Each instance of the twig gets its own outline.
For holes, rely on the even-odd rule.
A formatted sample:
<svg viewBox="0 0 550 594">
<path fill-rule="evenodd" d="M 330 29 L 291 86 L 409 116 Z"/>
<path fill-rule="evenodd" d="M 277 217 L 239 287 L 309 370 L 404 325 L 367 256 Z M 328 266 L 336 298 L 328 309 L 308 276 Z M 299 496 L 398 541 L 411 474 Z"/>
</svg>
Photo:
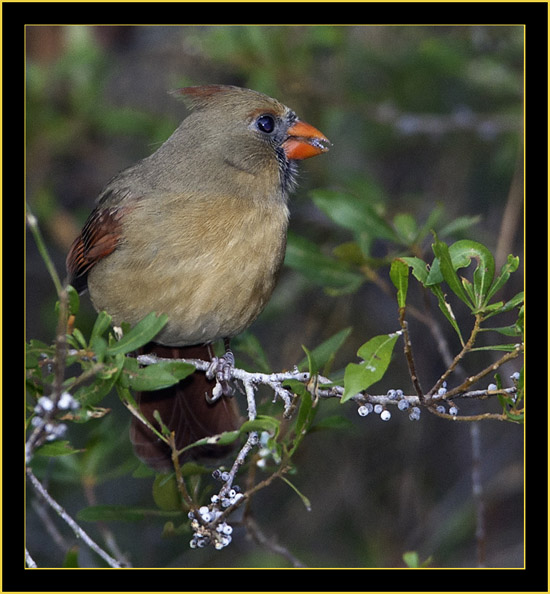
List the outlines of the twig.
<svg viewBox="0 0 550 594">
<path fill-rule="evenodd" d="M 196 506 L 187 489 L 181 470 L 179 459 L 179 454 L 175 440 L 175 432 L 171 431 L 168 442 L 171 449 L 171 455 L 172 463 L 174 467 L 178 491 L 190 510 L 194 510 Z"/>
<path fill-rule="evenodd" d="M 464 357 L 472 348 L 478 333 L 479 333 L 482 320 L 481 314 L 476 314 L 474 325 L 468 340 L 464 345 L 460 352 L 456 355 L 451 363 L 435 384 L 429 391 L 427 395 L 428 398 L 437 393 L 447 379 L 454 371 L 460 362 Z M 463 389 L 466 390 L 468 386 Z"/>
<path fill-rule="evenodd" d="M 244 386 L 247 400 L 247 408 L 248 416 L 249 420 L 254 420 L 256 417 L 255 391 L 255 387 L 253 381 L 243 381 Z"/>
<path fill-rule="evenodd" d="M 274 553 L 283 557 L 291 563 L 293 567 L 300 568 L 308 567 L 283 546 L 266 537 L 254 519 L 250 515 L 246 515 L 244 521 L 244 523 L 248 533 L 253 540 L 258 544 L 265 547 Z"/>
<path fill-rule="evenodd" d="M 446 392 L 445 398 L 450 398 L 459 395 L 485 376 L 495 371 L 506 362 L 515 358 L 524 351 L 524 344 L 517 344 L 513 351 L 508 352 L 495 362 L 473 376 L 469 377 L 459 386 Z"/>
<path fill-rule="evenodd" d="M 243 465 L 251 449 L 258 444 L 259 440 L 258 434 L 256 431 L 252 431 L 249 435 L 247 440 L 239 452 L 229 472 L 229 476 L 219 493 L 219 497 L 223 497 L 230 490 L 239 467 Z"/>
<path fill-rule="evenodd" d="M 476 529 L 475 533 L 477 548 L 477 557 L 478 567 L 485 567 L 486 556 L 485 554 L 486 542 L 485 519 L 485 513 L 483 497 L 483 489 L 481 479 L 481 457 L 480 428 L 479 423 L 472 423 L 470 427 L 470 433 L 472 449 L 472 467 L 471 471 L 472 485 L 472 492 L 476 515 Z"/>
<path fill-rule="evenodd" d="M 258 442 L 257 431 L 252 431 L 236 457 L 229 472 L 215 471 L 221 476 L 224 483 L 218 494 L 213 496 L 209 505 L 204 505 L 199 508 L 183 493 L 184 498 L 189 502 L 191 525 L 194 533 L 189 545 L 193 548 L 213 544 L 217 550 L 229 545 L 232 528 L 226 522 L 227 518 L 244 503 L 248 509 L 252 497 L 256 492 L 268 486 L 277 478 L 281 478 L 290 468 L 287 459 L 279 460 L 277 470 L 267 478 L 255 485 L 251 484 L 243 494 L 233 483 L 238 471 Z M 334 384 L 327 378 L 317 375 L 312 378 L 310 373 L 296 370 L 269 374 L 248 372 L 237 368 L 231 368 L 230 377 L 242 382 L 246 396 L 249 421 L 256 418 L 255 390 L 258 384 L 270 386 L 276 397 L 282 397 L 286 414 L 290 411 L 292 402 L 289 392 L 282 385 L 289 380 L 296 380 L 304 384 L 314 398 L 342 398 L 345 388 Z M 415 395 L 405 395 L 399 390 L 390 390 L 386 395 L 356 394 L 351 398 L 358 406 L 358 412 L 364 416 L 362 409 L 378 410 L 386 421 L 390 416 L 385 407 L 389 405 L 397 405 L 400 410 L 406 410 L 412 407 L 408 417 L 413 421 L 419 418 L 421 404 L 434 414 L 446 419 L 467 421 L 489 419 L 505 420 L 508 415 L 489 413 L 471 416 L 459 416 L 454 405 L 442 390 L 429 398 L 425 398 L 418 382 Z M 448 393 L 458 398 L 484 398 L 499 394 L 509 395 L 517 392 L 517 388 L 489 389 L 467 392 L 465 387 L 497 368 L 504 362 L 518 355 L 521 349 L 519 344 L 516 349 L 476 376 L 467 379 L 460 387 Z M 294 562 L 298 561 L 284 547 L 271 543 L 259 532 L 254 539 Z M 191 364 L 198 370 L 208 372 L 213 362 L 194 359 L 179 359 L 179 361 Z M 150 365 L 165 360 L 150 354 L 136 358 L 141 365 Z M 173 460 L 176 476 L 181 477 L 177 452 L 172 444 Z M 472 346 L 477 332 L 473 331 L 468 345 Z M 454 367 L 467 350 L 463 350 L 460 357 L 455 358 Z M 416 376 L 414 364 L 409 366 L 412 375 Z M 442 403 L 452 405 L 448 413 Z M 407 330 L 406 321 L 402 319 L 402 327 Z"/>
<path fill-rule="evenodd" d="M 468 387 L 486 375 L 497 369 L 504 363 L 518 356 L 523 350 L 523 345 L 518 345 L 515 350 L 507 353 L 497 361 L 474 376 L 468 378 L 458 387 L 447 391 L 444 396 L 433 395 L 428 402 L 424 401 L 416 394 L 407 395 L 401 394 L 398 399 L 388 394 L 379 395 L 362 393 L 357 394 L 350 399 L 359 405 L 370 403 L 374 405 L 379 404 L 385 407 L 389 405 L 398 405 L 401 400 L 407 401 L 410 406 L 426 405 L 431 410 L 435 404 L 447 401 L 450 397 L 457 398 L 484 398 L 501 394 L 509 395 L 518 392 L 515 387 L 506 388 L 498 390 L 480 390 L 468 391 Z M 309 372 L 293 371 L 268 374 L 248 372 L 235 367 L 232 371 L 232 378 L 241 380 L 244 384 L 247 397 L 249 419 L 255 418 L 255 407 L 254 390 L 256 385 L 261 384 L 269 386 L 275 391 L 282 389 L 282 384 L 289 380 L 297 380 L 308 386 L 311 378 Z M 341 398 L 344 391 L 343 387 L 332 383 L 330 379 L 319 376 L 318 386 L 313 395 L 322 398 Z M 193 364 L 198 370 L 206 370 L 210 366 L 210 362 L 195 359 L 180 359 L 179 361 Z M 140 364 L 149 365 L 166 359 L 158 357 L 147 355 L 137 357 Z M 502 419 L 507 417 L 490 413 L 483 415 L 476 415 L 476 419 L 487 418 Z M 450 415 L 443 413 L 434 413 L 441 417 L 457 419 L 456 415 Z"/>
<path fill-rule="evenodd" d="M 275 479 L 279 478 L 287 472 L 291 468 L 287 463 L 283 461 L 274 473 L 269 476 L 262 481 L 256 484 L 243 493 L 243 496 L 226 508 L 223 511 L 212 525 L 218 524 L 224 520 L 243 504 L 245 503 L 249 503 L 251 497 L 257 492 L 270 485 Z"/>
<path fill-rule="evenodd" d="M 115 555 L 122 567 L 131 567 L 129 560 L 119 547 L 114 534 L 107 524 L 102 521 L 97 521 L 97 527 L 101 534 L 104 542 L 108 549 L 110 551 Z M 94 487 L 96 483 L 94 480 L 88 480 L 84 479 L 83 482 L 84 492 L 89 506 L 93 506 L 97 505 L 97 500 Z"/>
<path fill-rule="evenodd" d="M 443 419 L 462 422 L 473 422 L 485 420 L 495 420 L 504 421 L 508 419 L 507 415 L 504 413 L 484 413 L 472 415 L 452 415 L 448 413 L 444 412 L 440 412 L 432 407 L 427 407 L 430 412 L 435 415 Z"/>
<path fill-rule="evenodd" d="M 418 377 L 412 351 L 412 346 L 408 329 L 408 322 L 404 319 L 405 309 L 403 306 L 400 310 L 399 320 L 403 334 L 404 342 L 404 352 L 413 386 L 419 398 L 424 402 L 424 396 Z"/>
<path fill-rule="evenodd" d="M 31 556 L 27 549 L 25 549 L 25 558 L 27 567 L 32 568 L 37 568 L 36 562 L 34 560 Z"/>
<path fill-rule="evenodd" d="M 64 288 L 58 292 L 59 302 L 59 308 L 55 346 L 54 374 L 52 399 L 55 404 L 60 397 L 63 389 L 63 383 L 66 365 L 67 339 L 68 307 L 68 291 Z"/>
<path fill-rule="evenodd" d="M 52 260 L 49 254 L 37 223 L 37 219 L 32 213 L 27 204 L 26 208 L 27 214 L 26 216 L 28 225 L 31 231 L 40 254 L 53 281 L 56 291 L 59 297 L 63 289 L 63 287 Z"/>
<path fill-rule="evenodd" d="M 86 544 L 112 567 L 119 568 L 121 566 L 117 560 L 112 557 L 96 544 L 89 536 L 72 518 L 49 494 L 42 484 L 33 473 L 31 469 L 27 467 L 27 475 L 35 489 L 58 515 L 64 521 L 68 524 L 78 538 L 82 539 Z"/>
<path fill-rule="evenodd" d="M 52 540 L 63 553 L 65 553 L 69 547 L 69 543 L 51 518 L 44 500 L 36 498 L 32 502 L 32 507 L 40 520 L 41 520 L 46 531 Z"/>
</svg>

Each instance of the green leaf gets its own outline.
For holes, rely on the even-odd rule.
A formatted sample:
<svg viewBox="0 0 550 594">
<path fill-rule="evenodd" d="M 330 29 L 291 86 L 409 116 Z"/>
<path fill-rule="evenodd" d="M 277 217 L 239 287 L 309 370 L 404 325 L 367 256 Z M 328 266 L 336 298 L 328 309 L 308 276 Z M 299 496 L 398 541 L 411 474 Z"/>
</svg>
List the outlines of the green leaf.
<svg viewBox="0 0 550 594">
<path fill-rule="evenodd" d="M 105 354 L 107 350 L 108 346 L 107 342 L 103 337 L 99 336 L 95 336 L 90 342 L 90 349 L 94 352 L 97 362 L 103 362 L 105 358 Z"/>
<path fill-rule="evenodd" d="M 345 367 L 344 386 L 344 393 L 340 402 L 343 403 L 366 388 L 369 384 L 371 378 L 369 374 L 361 364 L 350 363 Z"/>
<path fill-rule="evenodd" d="M 346 366 L 344 380 L 344 393 L 340 402 L 344 403 L 358 393 L 365 390 L 373 384 L 381 379 L 385 373 L 390 362 L 394 346 L 401 332 L 377 336 L 371 339 L 360 347 L 357 353 L 358 356 L 363 359 L 363 363 L 357 364 L 351 363 Z"/>
<path fill-rule="evenodd" d="M 462 347 L 465 344 L 459 327 L 457 323 L 453 312 L 451 306 L 447 302 L 444 294 L 439 284 L 435 284 L 429 287 L 434 294 L 437 298 L 438 302 L 438 306 L 457 334 L 460 340 Z"/>
<path fill-rule="evenodd" d="M 162 419 L 160 413 L 156 408 L 153 412 L 153 417 L 158 424 L 159 424 L 162 435 L 166 437 L 169 437 L 171 433 L 170 429 L 168 428 Z"/>
<path fill-rule="evenodd" d="M 326 367 L 329 362 L 331 362 L 337 352 L 349 336 L 352 330 L 352 327 L 347 327 L 333 335 L 333 336 L 326 340 L 310 352 L 311 357 L 316 361 L 318 370 Z M 298 364 L 299 370 L 304 370 L 308 368 L 308 356 Z"/>
<path fill-rule="evenodd" d="M 316 414 L 317 410 L 313 405 L 313 400 L 311 394 L 306 391 L 300 398 L 300 406 L 296 420 L 295 429 L 295 438 L 288 456 L 292 456 L 306 434 L 311 425 Z"/>
<path fill-rule="evenodd" d="M 69 314 L 76 315 L 79 310 L 80 299 L 78 293 L 74 287 L 70 285 L 66 287 L 68 299 L 68 308 Z"/>
<path fill-rule="evenodd" d="M 399 259 L 392 260 L 390 271 L 390 278 L 392 282 L 397 289 L 397 296 L 398 306 L 400 309 L 405 307 L 408 288 L 409 268 L 407 263 Z"/>
<path fill-rule="evenodd" d="M 319 371 L 319 366 L 314 356 L 306 347 L 302 345 L 302 348 L 306 354 L 308 365 L 308 370 L 311 377 L 316 376 Z"/>
<path fill-rule="evenodd" d="M 476 304 L 472 304 L 455 270 L 459 267 L 457 263 L 453 263 L 449 248 L 444 242 L 439 241 L 436 236 L 435 242 L 431 245 L 436 257 L 430 269 L 426 283 L 428 285 L 438 284 L 444 279 L 451 290 L 472 310 Z"/>
<path fill-rule="evenodd" d="M 494 259 L 490 251 L 481 243 L 469 240 L 459 240 L 449 247 L 437 239 L 432 247 L 437 258 L 434 262 L 430 271 L 428 284 L 433 284 L 440 281 L 439 274 L 445 280 L 453 292 L 474 312 L 481 310 L 488 303 L 489 297 L 494 293 L 489 293 L 490 288 L 493 281 L 495 269 Z M 469 266 L 472 258 L 478 262 L 473 274 L 473 284 L 464 279 L 460 282 L 456 270 Z"/>
<path fill-rule="evenodd" d="M 87 347 L 87 342 L 83 334 L 80 329 L 75 327 L 72 331 L 71 337 L 75 339 L 76 341 L 76 348 L 81 349 L 86 349 Z"/>
<path fill-rule="evenodd" d="M 346 242 L 335 247 L 332 252 L 336 257 L 339 260 L 344 263 L 355 267 L 359 267 L 365 264 L 367 260 L 364 253 L 369 253 L 369 250 L 364 247 L 359 245 L 359 242 L 355 241 L 349 241 L 351 242 Z"/>
<path fill-rule="evenodd" d="M 408 213 L 399 213 L 394 218 L 392 222 L 400 241 L 399 242 L 404 245 L 410 245 L 415 242 L 418 232 L 416 221 L 412 215 Z"/>
<path fill-rule="evenodd" d="M 468 296 L 470 303 L 476 303 L 476 297 L 473 285 L 472 284 L 469 280 L 461 276 L 460 280 L 465 291 Z"/>
<path fill-rule="evenodd" d="M 444 211 L 444 207 L 441 203 L 437 203 L 431 210 L 426 220 L 419 230 L 417 234 L 416 242 L 422 241 L 426 237 L 427 237 L 431 230 L 435 229 Z"/>
<path fill-rule="evenodd" d="M 78 555 L 79 550 L 77 546 L 72 546 L 68 551 L 64 559 L 63 564 L 63 568 L 79 568 Z"/>
<path fill-rule="evenodd" d="M 175 473 L 167 474 L 158 474 L 154 479 L 152 492 L 154 501 L 159 508 L 165 511 L 182 511 L 181 497 L 178 488 Z"/>
<path fill-rule="evenodd" d="M 478 263 L 473 275 L 474 283 L 474 290 L 476 298 L 476 305 L 479 310 L 488 303 L 490 296 L 489 291 L 493 282 L 495 270 L 495 264 L 493 256 L 489 250 L 481 243 L 465 240 L 453 245 L 459 244 L 460 248 L 464 250 L 464 255 L 470 259 L 476 259 Z"/>
<path fill-rule="evenodd" d="M 26 343 L 26 368 L 31 369 L 38 366 L 40 359 L 46 356 L 51 357 L 55 354 L 55 349 L 51 345 L 47 345 L 41 341 L 32 338 L 27 345 Z"/>
<path fill-rule="evenodd" d="M 404 262 L 411 267 L 413 276 L 423 285 L 426 285 L 429 271 L 427 263 L 421 259 L 417 257 L 401 257 L 400 260 Z"/>
<path fill-rule="evenodd" d="M 463 231 L 469 228 L 478 223 L 481 219 L 481 215 L 476 215 L 472 216 L 467 216 L 457 217 L 438 231 L 439 235 L 447 237 Z"/>
<path fill-rule="evenodd" d="M 344 294 L 356 291 L 365 279 L 362 275 L 354 271 L 346 264 L 323 254 L 317 245 L 302 237 L 289 232 L 285 260 L 285 264 L 302 273 L 305 277 L 335 294 Z"/>
<path fill-rule="evenodd" d="M 323 189 L 317 189 L 309 193 L 316 206 L 337 224 L 350 230 L 359 235 L 365 233 L 372 237 L 396 241 L 400 240 L 392 227 L 381 217 L 371 205 L 371 201 L 364 197 L 358 197 L 348 193 Z"/>
<path fill-rule="evenodd" d="M 212 475 L 212 468 L 196 463 L 198 462 L 191 461 L 184 463 L 181 467 L 181 475 L 184 477 L 189 476 L 208 475 Z"/>
<path fill-rule="evenodd" d="M 486 346 L 480 347 L 475 347 L 471 349 L 471 352 L 480 351 L 496 351 L 513 352 L 517 348 L 515 344 L 497 344 L 495 345 Z"/>
<path fill-rule="evenodd" d="M 495 331 L 508 336 L 522 336 L 524 329 L 523 324 L 524 310 L 522 305 L 518 312 L 518 317 L 515 323 L 509 326 L 497 327 L 485 327 L 479 329 L 482 331 Z M 500 303 L 500 307 L 494 311 L 484 316 L 485 320 L 497 314 L 507 312 L 523 303 L 523 292 L 518 294 L 505 304 Z"/>
<path fill-rule="evenodd" d="M 90 385 L 80 387 L 74 394 L 75 399 L 80 403 L 82 408 L 93 407 L 100 403 L 109 393 L 113 387 L 118 377 L 118 373 L 114 373 L 111 377 L 106 379 L 96 378 L 94 380 Z"/>
<path fill-rule="evenodd" d="M 509 420 L 520 424 L 524 422 L 524 413 L 517 413 L 513 412 L 510 410 L 506 409 L 504 412 Z"/>
<path fill-rule="evenodd" d="M 259 340 L 250 332 L 245 332 L 231 340 L 231 342 L 234 352 L 245 354 L 251 359 L 254 365 L 254 369 L 259 372 L 267 373 L 271 373 L 272 369 L 267 356 Z"/>
<path fill-rule="evenodd" d="M 306 386 L 302 382 L 292 379 L 283 381 L 283 386 L 291 390 L 295 394 L 301 396 L 306 393 L 308 393 Z"/>
<path fill-rule="evenodd" d="M 98 337 L 102 337 L 105 332 L 110 326 L 112 321 L 112 317 L 104 311 L 101 311 L 98 315 L 94 324 L 90 337 L 90 344 Z"/>
<path fill-rule="evenodd" d="M 271 436 L 275 437 L 278 435 L 280 426 L 280 421 L 273 417 L 265 415 L 257 415 L 256 419 L 246 421 L 242 424 L 239 430 L 240 433 L 247 433 L 253 431 L 267 431 Z"/>
<path fill-rule="evenodd" d="M 298 496 L 299 496 L 307 510 L 307 511 L 311 511 L 312 506 L 310 501 L 305 495 L 300 492 L 298 488 L 285 477 L 283 476 L 278 477 L 282 480 L 293 489 Z"/>
<path fill-rule="evenodd" d="M 500 313 L 509 311 L 521 305 L 522 307 L 524 300 L 524 292 L 522 291 L 518 293 L 503 305 L 499 312 Z"/>
<path fill-rule="evenodd" d="M 91 407 L 95 406 L 109 393 L 120 376 L 125 364 L 125 356 L 121 354 L 109 359 L 109 363 L 104 365 L 103 369 L 98 372 L 91 384 L 80 387 L 76 392 L 74 396 L 80 403 L 82 407 Z M 101 337 L 97 337 L 94 342 L 97 347 L 100 343 L 106 345 L 105 341 Z"/>
<path fill-rule="evenodd" d="M 432 562 L 432 556 L 428 557 L 424 562 L 420 562 L 420 557 L 416 551 L 411 551 L 403 553 L 403 559 L 408 568 L 424 568 L 429 566 Z"/>
<path fill-rule="evenodd" d="M 403 555 L 403 559 L 408 568 L 418 568 L 420 565 L 419 556 L 417 552 L 415 551 L 408 551 L 410 552 L 405 552 Z"/>
<path fill-rule="evenodd" d="M 129 375 L 129 384 L 131 388 L 137 391 L 152 391 L 168 387 L 174 385 L 194 372 L 195 368 L 192 364 L 176 361 L 158 361 L 158 362 L 136 370 Z"/>
<path fill-rule="evenodd" d="M 522 333 L 515 324 L 513 325 L 499 327 L 483 328 L 480 330 L 487 331 L 494 331 L 504 335 L 512 337 L 517 336 L 521 336 Z"/>
<path fill-rule="evenodd" d="M 80 452 L 84 450 L 74 448 L 70 445 L 69 441 L 63 440 L 58 441 L 54 441 L 43 445 L 36 449 L 33 455 L 40 456 L 45 456 L 49 457 L 64 456 L 74 454 Z"/>
<path fill-rule="evenodd" d="M 180 454 L 193 448 L 208 445 L 217 445 L 221 446 L 225 445 L 229 445 L 235 441 L 243 433 L 242 429 L 232 431 L 228 431 L 200 439 L 179 450 Z M 249 429 L 251 431 L 257 429 Z"/>
<path fill-rule="evenodd" d="M 519 258 L 508 254 L 507 261 L 501 268 L 500 272 L 498 276 L 495 280 L 487 294 L 487 301 L 502 288 L 508 280 L 511 274 L 516 271 L 519 266 Z"/>
<path fill-rule="evenodd" d="M 168 316 L 164 314 L 158 315 L 153 311 L 137 324 L 115 344 L 108 347 L 107 354 L 112 355 L 121 353 L 124 354 L 134 351 L 154 338 L 166 324 L 168 321 Z"/>
</svg>

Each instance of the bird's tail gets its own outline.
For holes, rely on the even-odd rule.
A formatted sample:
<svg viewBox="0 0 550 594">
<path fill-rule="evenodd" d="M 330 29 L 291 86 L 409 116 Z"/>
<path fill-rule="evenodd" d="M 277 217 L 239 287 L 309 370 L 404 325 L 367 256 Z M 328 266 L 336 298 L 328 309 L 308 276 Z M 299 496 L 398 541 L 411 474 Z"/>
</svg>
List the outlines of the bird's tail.
<svg viewBox="0 0 550 594">
<path fill-rule="evenodd" d="M 160 390 L 136 393 L 136 400 L 142 413 L 149 422 L 160 431 L 160 426 L 153 414 L 157 410 L 165 426 L 175 434 L 175 443 L 178 450 L 202 438 L 237 429 L 240 425 L 239 411 L 233 398 L 222 396 L 214 402 L 209 402 L 216 382 L 207 378 L 205 372 L 196 371 L 177 384 Z M 130 431 L 130 436 L 136 455 L 146 464 L 158 471 L 165 471 L 173 469 L 170 448 L 161 440 L 140 420 L 133 416 Z M 176 359 L 182 358 L 212 360 L 213 352 L 210 345 L 204 345 L 180 347 L 169 347 L 153 343 L 149 343 L 140 349 L 138 354 L 154 354 L 160 357 Z M 229 453 L 231 446 L 208 445 L 192 448 L 180 456 L 180 463 L 190 459 L 204 458 L 221 458 Z"/>
</svg>

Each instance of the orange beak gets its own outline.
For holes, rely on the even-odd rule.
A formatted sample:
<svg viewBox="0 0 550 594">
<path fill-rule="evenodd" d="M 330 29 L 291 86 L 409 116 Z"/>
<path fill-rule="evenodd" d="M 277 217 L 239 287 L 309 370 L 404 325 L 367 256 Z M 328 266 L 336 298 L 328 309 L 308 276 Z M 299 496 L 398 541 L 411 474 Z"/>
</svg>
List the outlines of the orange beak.
<svg viewBox="0 0 550 594">
<path fill-rule="evenodd" d="M 287 158 L 299 160 L 309 158 L 328 151 L 331 144 L 329 140 L 318 130 L 312 126 L 304 122 L 297 120 L 287 131 L 288 137 L 282 144 L 284 150 Z"/>
</svg>

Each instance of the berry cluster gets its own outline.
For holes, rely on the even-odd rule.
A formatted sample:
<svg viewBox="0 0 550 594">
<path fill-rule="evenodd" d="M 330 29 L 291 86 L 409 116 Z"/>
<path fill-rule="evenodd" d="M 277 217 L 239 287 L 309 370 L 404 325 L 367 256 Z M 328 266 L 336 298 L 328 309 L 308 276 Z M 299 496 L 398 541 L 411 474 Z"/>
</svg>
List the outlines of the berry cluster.
<svg viewBox="0 0 550 594">
<path fill-rule="evenodd" d="M 449 403 L 450 405 L 448 411 L 447 411 L 445 406 L 441 404 L 436 406 L 436 411 L 442 414 L 448 413 L 454 417 L 456 417 L 458 413 L 458 409 L 453 403 Z M 440 387 L 436 395 L 435 393 L 433 399 L 435 400 L 443 398 L 447 392 L 447 383 L 443 381 L 442 387 Z"/>
<path fill-rule="evenodd" d="M 397 402 L 397 406 L 400 411 L 404 411 L 409 410 L 409 420 L 419 420 L 421 411 L 420 407 L 414 406 L 411 407 L 409 400 L 403 397 L 403 391 L 390 389 L 386 396 L 388 401 Z M 380 415 L 381 420 L 386 421 L 390 420 L 391 416 L 391 412 L 382 404 L 373 404 L 368 402 L 358 407 L 358 414 L 361 416 L 366 416 L 373 412 Z"/>
<path fill-rule="evenodd" d="M 216 550 L 220 550 L 230 544 L 232 537 L 233 527 L 223 520 L 219 520 L 222 515 L 224 510 L 236 503 L 244 497 L 238 485 L 235 485 L 226 491 L 222 488 L 220 494 L 212 495 L 210 504 L 201 506 L 199 509 L 190 511 L 188 516 L 191 520 L 191 527 L 194 533 L 190 543 L 190 548 L 202 548 L 212 543 Z M 225 471 L 215 470 L 213 474 L 214 478 L 226 482 L 230 477 L 229 473 Z"/>
<path fill-rule="evenodd" d="M 38 401 L 34 409 L 34 416 L 31 421 L 32 426 L 41 428 L 45 435 L 45 441 L 51 441 L 60 438 L 65 434 L 67 428 L 66 424 L 57 422 L 49 418 L 56 410 L 75 410 L 79 408 L 79 403 L 67 392 L 63 392 L 56 402 L 47 396 L 41 396 Z"/>
<path fill-rule="evenodd" d="M 385 398 L 388 402 L 397 403 L 397 408 L 401 411 L 408 411 L 410 421 L 416 421 L 420 419 L 421 411 L 420 407 L 416 406 L 412 406 L 410 400 L 404 396 L 403 391 L 390 389 Z M 380 415 L 381 420 L 388 421 L 391 417 L 391 412 L 387 409 L 385 405 L 380 403 L 374 404 L 368 402 L 358 407 L 358 415 L 365 416 L 373 412 Z M 458 415 L 458 409 L 452 403 L 448 411 L 443 405 L 437 405 L 436 410 L 441 413 L 447 413 L 454 416 Z M 433 399 L 443 398 L 447 391 L 445 381 Z"/>
</svg>

